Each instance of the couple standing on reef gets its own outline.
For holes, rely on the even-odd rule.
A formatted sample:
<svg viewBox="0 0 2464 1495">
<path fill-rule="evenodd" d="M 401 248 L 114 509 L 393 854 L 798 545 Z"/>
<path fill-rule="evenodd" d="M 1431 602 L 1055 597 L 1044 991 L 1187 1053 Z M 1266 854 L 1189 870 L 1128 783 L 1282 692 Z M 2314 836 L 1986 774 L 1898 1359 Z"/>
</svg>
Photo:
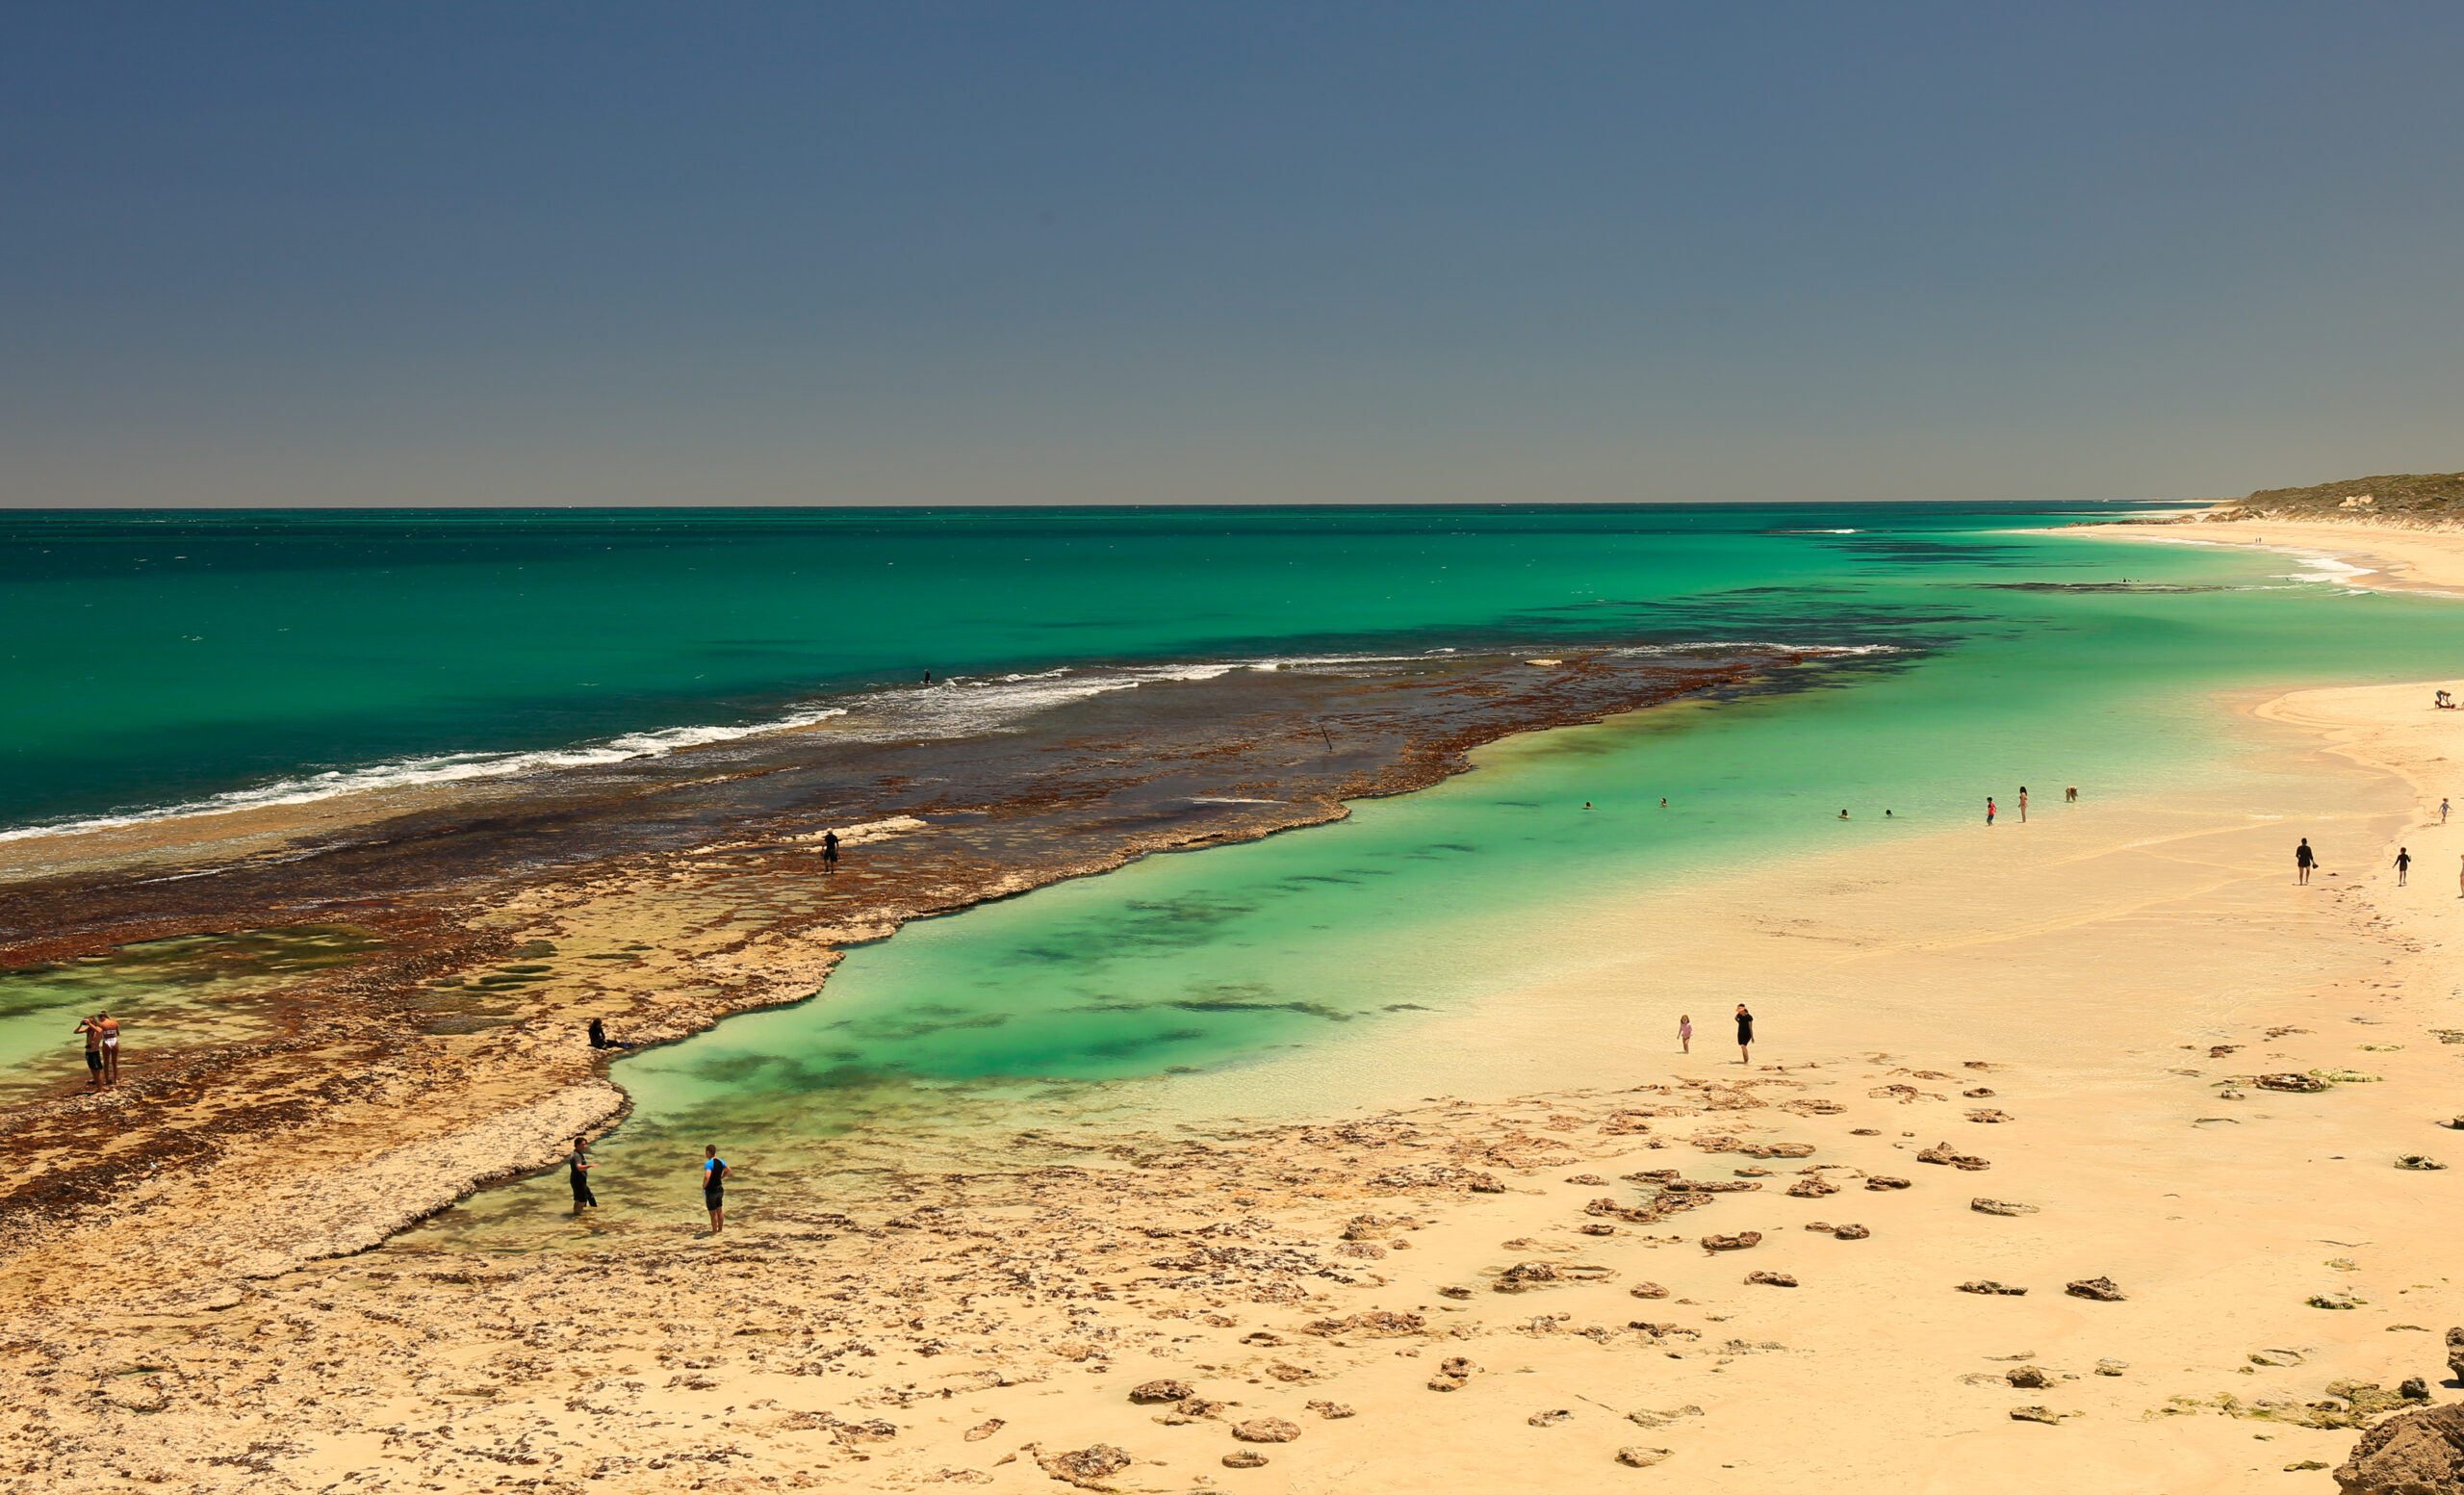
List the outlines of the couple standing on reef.
<svg viewBox="0 0 2464 1495">
<path fill-rule="evenodd" d="M 82 1020 L 72 1032 L 85 1036 L 86 1057 L 90 1071 L 90 1089 L 96 1091 L 116 1087 L 119 1066 L 120 1023 L 106 1013 L 98 1013 Z"/>
<path fill-rule="evenodd" d="M 1747 1006 L 1741 1003 L 1735 1008 L 1736 1041 L 1740 1049 L 1740 1064 L 1751 1062 L 1750 1048 L 1754 1041 L 1754 1018 Z M 1689 1054 L 1693 1028 L 1689 1015 L 1681 1015 L 1679 1022 L 1679 1035 L 1682 1051 Z"/>
</svg>

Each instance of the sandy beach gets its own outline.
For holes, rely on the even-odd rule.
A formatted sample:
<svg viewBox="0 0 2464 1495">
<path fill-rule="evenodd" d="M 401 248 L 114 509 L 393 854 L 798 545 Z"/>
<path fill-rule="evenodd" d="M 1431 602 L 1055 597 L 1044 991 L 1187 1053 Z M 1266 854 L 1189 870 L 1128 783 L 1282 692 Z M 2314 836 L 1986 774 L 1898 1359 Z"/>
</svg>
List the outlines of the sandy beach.
<svg viewBox="0 0 2464 1495">
<path fill-rule="evenodd" d="M 2446 1173 L 2399 1167 L 2408 1155 L 2451 1160 L 2458 1012 L 2439 954 L 2458 931 L 2457 838 L 2436 815 L 2453 718 L 2425 708 L 2437 682 L 2234 702 L 2260 800 L 2035 801 L 2028 822 L 1924 832 L 1890 854 L 1829 853 L 1632 906 L 1568 910 L 1567 934 L 1600 951 L 1585 974 L 1447 1019 L 1350 1108 L 1298 1121 L 1024 1106 L 1007 1124 L 850 1141 L 854 1166 L 828 1186 L 741 1179 L 729 1232 L 707 1240 L 683 1186 L 673 1218 L 602 1249 L 481 1250 L 423 1231 L 370 1253 L 300 1264 L 195 1250 L 232 1237 L 192 1190 L 135 1216 L 25 1238 L 5 1270 L 20 1300 L 0 1379 L 26 1416 L 6 1455 L 10 1489 L 1534 1489 L 1670 1481 L 1707 1490 L 2324 1490 L 2367 1417 L 2407 1378 L 2444 1379 L 2444 1330 L 2464 1316 L 2441 1246 L 2463 1219 Z M 1724 1010 L 1695 1009 L 1695 1053 L 1678 1055 L 1659 989 L 1734 991 L 1762 1022 L 1753 1065 L 1739 1065 Z M 315 1192 L 249 1189 L 221 1207 L 314 1215 Z M 498 1118 L 547 1140 L 575 1120 L 530 1106 Z M 2324 859 L 2312 887 L 2295 887 L 2290 848 L 2306 835 Z M 119 1287 L 100 1307 L 73 1285 L 99 1272 Z M 2400 843 L 2419 858 L 2408 889 L 2386 865 Z"/>
<path fill-rule="evenodd" d="M 2363 570 L 2340 580 L 2371 588 L 2464 595 L 2464 532 L 2369 521 L 2193 520 L 2179 523 L 2076 526 L 2070 532 L 2082 535 L 2263 549 L 2331 557 Z"/>
</svg>

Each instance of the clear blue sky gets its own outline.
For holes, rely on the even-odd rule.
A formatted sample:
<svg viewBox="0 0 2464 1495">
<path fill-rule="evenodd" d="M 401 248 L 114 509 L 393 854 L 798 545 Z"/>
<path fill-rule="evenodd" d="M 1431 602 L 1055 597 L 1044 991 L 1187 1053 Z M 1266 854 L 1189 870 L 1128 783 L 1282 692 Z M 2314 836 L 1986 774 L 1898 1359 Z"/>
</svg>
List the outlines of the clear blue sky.
<svg viewBox="0 0 2464 1495">
<path fill-rule="evenodd" d="M 2464 468 L 2463 7 L 2428 4 L 116 4 L 79 0 L 0 17 L 0 504 L 1310 502 L 2196 497 L 2377 472 Z"/>
</svg>

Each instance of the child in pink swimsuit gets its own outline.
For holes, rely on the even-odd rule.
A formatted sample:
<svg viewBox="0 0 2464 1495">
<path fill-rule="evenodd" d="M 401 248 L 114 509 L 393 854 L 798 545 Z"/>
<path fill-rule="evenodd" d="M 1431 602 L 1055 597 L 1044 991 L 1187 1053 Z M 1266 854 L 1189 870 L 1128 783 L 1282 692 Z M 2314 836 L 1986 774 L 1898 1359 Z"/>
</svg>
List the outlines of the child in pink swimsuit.
<svg viewBox="0 0 2464 1495">
<path fill-rule="evenodd" d="M 1679 1035 L 1683 1052 L 1690 1053 L 1690 1042 L 1693 1032 L 1689 1015 L 1681 1015 L 1679 1025 Z"/>
</svg>

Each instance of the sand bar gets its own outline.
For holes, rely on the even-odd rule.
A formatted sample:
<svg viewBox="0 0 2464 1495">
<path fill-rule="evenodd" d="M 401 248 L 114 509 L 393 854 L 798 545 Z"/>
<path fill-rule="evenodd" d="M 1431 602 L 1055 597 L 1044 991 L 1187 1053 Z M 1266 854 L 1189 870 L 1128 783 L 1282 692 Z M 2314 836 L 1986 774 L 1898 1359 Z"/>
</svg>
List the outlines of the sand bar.
<svg viewBox="0 0 2464 1495">
<path fill-rule="evenodd" d="M 2202 543 L 2327 556 L 2366 569 L 2360 574 L 2338 578 L 2351 584 L 2382 589 L 2464 595 L 2464 532 L 2360 521 L 2282 521 L 2269 520 L 2077 526 L 2064 532 L 2085 536 Z"/>
</svg>

